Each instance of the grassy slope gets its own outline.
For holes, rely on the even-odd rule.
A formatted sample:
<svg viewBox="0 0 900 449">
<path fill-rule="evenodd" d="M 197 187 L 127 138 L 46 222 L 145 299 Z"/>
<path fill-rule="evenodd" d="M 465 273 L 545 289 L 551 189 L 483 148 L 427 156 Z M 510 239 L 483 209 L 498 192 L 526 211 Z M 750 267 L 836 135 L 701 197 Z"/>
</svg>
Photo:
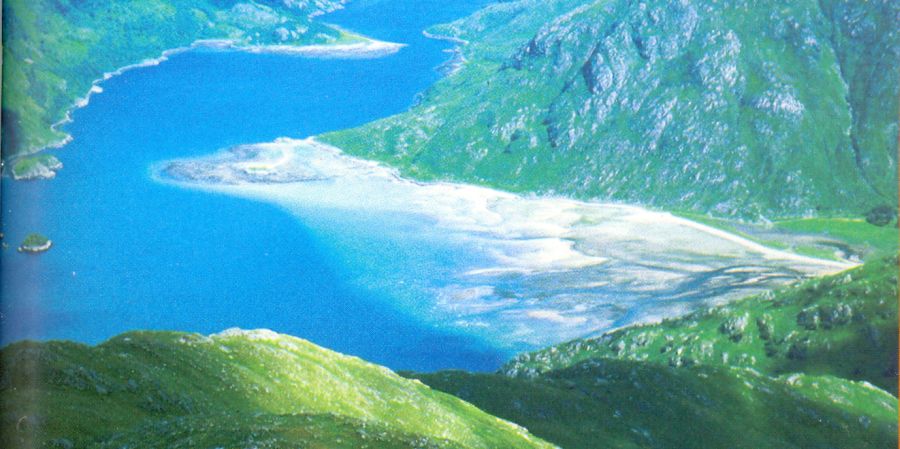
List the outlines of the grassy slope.
<svg viewBox="0 0 900 449">
<path fill-rule="evenodd" d="M 327 42 L 345 37 L 340 31 L 312 22 L 307 15 L 337 8 L 344 0 L 302 1 L 292 2 L 295 7 L 287 7 L 288 2 L 269 0 L 8 0 L 3 2 L 3 150 L 5 158 L 47 146 L 64 138 L 64 133 L 51 129 L 51 125 L 63 119 L 66 111 L 90 89 L 92 82 L 104 73 L 160 55 L 166 49 L 186 46 L 199 39 L 227 38 L 255 44 L 273 43 L 294 44 Z"/>
<path fill-rule="evenodd" d="M 868 382 L 896 392 L 897 258 L 888 258 L 836 276 L 809 281 L 785 290 L 663 323 L 620 330 L 598 339 L 576 341 L 517 358 L 505 367 L 505 375 L 446 372 L 416 376 L 432 387 L 471 402 L 487 412 L 521 424 L 539 436 L 567 448 L 594 447 L 890 447 L 897 438 L 897 398 Z M 40 443 L 102 447 L 193 447 L 198 446 L 323 447 L 522 447 L 541 446 L 523 432 L 462 402 L 397 377 L 385 369 L 318 348 L 304 341 L 263 332 L 208 337 L 177 333 L 131 333 L 93 348 L 73 343 L 20 343 L 2 350 L 3 447 L 23 447 L 32 437 Z"/>
<path fill-rule="evenodd" d="M 96 347 L 64 342 L 14 344 L 2 350 L 2 447 L 43 447 L 73 443 L 78 447 L 296 447 L 450 447 L 455 448 L 550 447 L 522 429 L 484 413 L 454 397 L 431 390 L 420 383 L 401 378 L 384 368 L 320 348 L 302 340 L 263 331 L 235 333 L 206 337 L 193 334 L 146 332 L 124 334 Z"/>
<path fill-rule="evenodd" d="M 713 217 L 693 213 L 675 212 L 679 216 L 715 227 L 757 242 L 766 246 L 818 258 L 839 260 L 855 257 L 862 261 L 872 260 L 888 256 L 897 252 L 900 234 L 896 225 L 877 226 L 869 223 L 863 218 L 808 218 L 780 220 L 766 224 L 759 224 Z"/>
<path fill-rule="evenodd" d="M 663 208 L 746 218 L 857 214 L 879 203 L 896 203 L 897 108 L 900 83 L 893 67 L 900 61 L 898 2 L 834 0 L 708 2 L 692 0 L 674 6 L 662 0 L 639 3 L 618 0 L 593 2 L 520 0 L 491 7 L 468 19 L 432 30 L 471 41 L 462 51 L 469 62 L 458 73 L 437 83 L 411 111 L 349 131 L 327 134 L 323 139 L 353 153 L 384 160 L 420 178 L 447 178 L 487 184 L 512 191 L 556 192 L 583 198 L 601 198 L 655 205 Z"/>
<path fill-rule="evenodd" d="M 897 442 L 897 258 L 886 258 L 836 276 L 814 280 L 770 294 L 653 325 L 626 328 L 595 339 L 574 341 L 515 358 L 497 374 L 471 374 L 454 371 L 412 375 L 429 385 L 473 403 L 488 412 L 523 425 L 537 435 L 566 448 L 613 447 L 689 447 L 706 448 L 809 447 L 857 448 L 892 447 Z"/>
<path fill-rule="evenodd" d="M 747 367 L 774 376 L 797 372 L 867 381 L 895 394 L 897 390 L 898 311 L 897 306 L 897 258 L 885 258 L 834 276 L 811 280 L 776 291 L 657 324 L 627 328 L 612 332 L 596 339 L 576 340 L 533 353 L 520 355 L 504 367 L 506 374 L 527 376 L 567 367 L 587 359 L 606 358 L 646 361 L 672 366 L 715 365 Z"/>
<path fill-rule="evenodd" d="M 799 375 L 773 379 L 746 370 L 709 366 L 678 369 L 641 362 L 618 360 L 599 360 L 586 362 L 533 379 L 513 378 L 497 375 L 450 372 L 416 375 L 419 379 L 436 389 L 453 394 L 493 414 L 523 425 L 535 434 L 566 449 L 607 447 L 624 448 L 778 448 L 801 447 L 832 448 L 884 448 L 894 446 L 897 436 L 897 401 L 890 394 L 863 384 L 834 378 Z"/>
<path fill-rule="evenodd" d="M 885 226 L 881 227 L 870 224 L 862 219 L 843 219 L 809 218 L 803 219 L 779 221 L 774 224 L 777 229 L 802 234 L 818 235 L 834 239 L 853 247 L 860 248 L 862 254 L 870 258 L 881 257 L 894 253 L 898 250 L 898 230 L 896 226 Z"/>
</svg>

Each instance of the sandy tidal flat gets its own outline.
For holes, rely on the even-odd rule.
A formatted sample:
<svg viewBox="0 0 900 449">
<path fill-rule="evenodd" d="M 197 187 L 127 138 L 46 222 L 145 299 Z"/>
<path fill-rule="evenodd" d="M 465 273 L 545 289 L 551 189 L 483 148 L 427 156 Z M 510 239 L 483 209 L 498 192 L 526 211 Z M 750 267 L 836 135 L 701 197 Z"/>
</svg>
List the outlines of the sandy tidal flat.
<svg viewBox="0 0 900 449">
<path fill-rule="evenodd" d="M 235 147 L 205 158 L 163 162 L 155 170 L 160 181 L 273 203 L 292 213 L 330 245 L 358 284 L 395 298 L 395 305 L 436 324 L 479 335 L 511 350 L 537 347 L 634 323 L 652 321 L 751 294 L 807 276 L 830 273 L 849 268 L 852 264 L 811 258 L 767 248 L 738 236 L 669 214 L 633 206 L 576 201 L 557 197 L 527 197 L 475 186 L 450 183 L 420 183 L 400 177 L 396 171 L 373 162 L 349 157 L 338 149 L 312 140 L 279 139 L 275 142 Z"/>
</svg>

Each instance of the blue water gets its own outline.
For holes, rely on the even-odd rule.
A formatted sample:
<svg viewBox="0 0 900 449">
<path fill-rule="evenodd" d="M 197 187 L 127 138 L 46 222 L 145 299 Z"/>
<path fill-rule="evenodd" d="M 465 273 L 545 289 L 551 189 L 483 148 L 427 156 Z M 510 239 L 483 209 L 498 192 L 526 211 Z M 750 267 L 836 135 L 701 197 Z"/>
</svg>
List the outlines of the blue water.
<svg viewBox="0 0 900 449">
<path fill-rule="evenodd" d="M 384 40 L 410 44 L 395 56 L 368 60 L 308 59 L 290 56 L 198 50 L 176 55 L 158 66 L 129 71 L 102 84 L 103 94 L 93 96 L 89 105 L 74 112 L 74 122 L 65 127 L 75 141 L 54 152 L 66 165 L 53 181 L 34 182 L 2 181 L 3 231 L 10 247 L 1 252 L 2 340 L 69 339 L 95 344 L 121 332 L 137 329 L 165 329 L 213 333 L 229 327 L 266 328 L 306 338 L 318 344 L 398 369 L 431 370 L 445 368 L 494 370 L 509 354 L 473 337 L 453 333 L 425 323 L 347 280 L 358 269 L 291 215 L 265 204 L 178 188 L 152 181 L 150 165 L 164 159 L 208 154 L 230 145 L 268 141 L 281 136 L 301 137 L 354 126 L 405 110 L 439 75 L 434 69 L 447 59 L 447 43 L 422 38 L 421 31 L 429 25 L 462 17 L 489 0 L 359 0 L 321 19 Z M 46 233 L 55 243 L 51 251 L 38 256 L 18 254 L 13 248 L 30 232 Z"/>
</svg>

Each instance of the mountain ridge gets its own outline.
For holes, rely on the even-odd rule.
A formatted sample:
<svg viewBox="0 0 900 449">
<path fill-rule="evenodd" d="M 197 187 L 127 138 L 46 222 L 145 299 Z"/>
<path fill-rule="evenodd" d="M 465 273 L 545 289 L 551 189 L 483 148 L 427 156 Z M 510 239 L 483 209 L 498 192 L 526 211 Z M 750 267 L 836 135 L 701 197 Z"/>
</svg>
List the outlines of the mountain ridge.
<svg viewBox="0 0 900 449">
<path fill-rule="evenodd" d="M 325 134 L 322 139 L 351 153 L 385 161 L 414 176 L 486 184 L 506 190 L 568 195 L 584 199 L 610 200 L 745 219 L 856 215 L 876 205 L 896 203 L 896 157 L 897 115 L 900 78 L 893 70 L 877 70 L 900 59 L 900 7 L 890 2 L 814 1 L 712 4 L 707 2 L 553 1 L 547 8 L 531 0 L 521 0 L 491 6 L 468 18 L 428 31 L 468 41 L 459 50 L 468 62 L 427 91 L 411 111 L 354 129 Z"/>
<path fill-rule="evenodd" d="M 246 331 L 235 329 L 208 336 L 178 332 L 141 331 L 122 334 L 94 347 L 70 342 L 17 342 L 0 350 L 0 403 L 3 409 L 2 436 L 3 447 L 196 447 L 200 440 L 212 446 L 307 447 L 416 447 L 487 448 L 502 447 L 547 448 L 552 446 L 528 434 L 525 429 L 486 414 L 468 404 L 415 381 L 403 379 L 386 368 L 321 348 L 307 341 L 265 330 Z M 230 419 L 210 422 L 207 418 L 222 415 Z M 145 432 L 159 436 L 158 440 L 146 441 Z"/>
</svg>

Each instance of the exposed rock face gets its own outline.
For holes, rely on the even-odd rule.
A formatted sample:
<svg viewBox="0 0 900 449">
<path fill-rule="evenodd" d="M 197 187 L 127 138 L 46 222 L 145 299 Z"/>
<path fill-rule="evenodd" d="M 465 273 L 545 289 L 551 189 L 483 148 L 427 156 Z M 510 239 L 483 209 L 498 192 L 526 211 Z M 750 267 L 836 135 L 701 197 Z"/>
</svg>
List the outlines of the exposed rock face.
<svg viewBox="0 0 900 449">
<path fill-rule="evenodd" d="M 430 91 L 418 109 L 350 133 L 334 135 L 331 142 L 350 151 L 379 153 L 420 173 L 484 182 L 508 189 L 559 192 L 580 197 L 611 199 L 744 217 L 858 213 L 879 202 L 896 202 L 897 121 L 900 51 L 900 3 L 884 0 L 865 2 L 837 0 L 711 2 L 695 0 L 600 1 L 587 4 L 560 0 L 542 9 L 535 0 L 524 0 L 498 7 L 437 30 L 472 42 L 463 48 L 468 66 Z M 506 41 L 521 35 L 527 36 L 513 46 Z"/>
</svg>

